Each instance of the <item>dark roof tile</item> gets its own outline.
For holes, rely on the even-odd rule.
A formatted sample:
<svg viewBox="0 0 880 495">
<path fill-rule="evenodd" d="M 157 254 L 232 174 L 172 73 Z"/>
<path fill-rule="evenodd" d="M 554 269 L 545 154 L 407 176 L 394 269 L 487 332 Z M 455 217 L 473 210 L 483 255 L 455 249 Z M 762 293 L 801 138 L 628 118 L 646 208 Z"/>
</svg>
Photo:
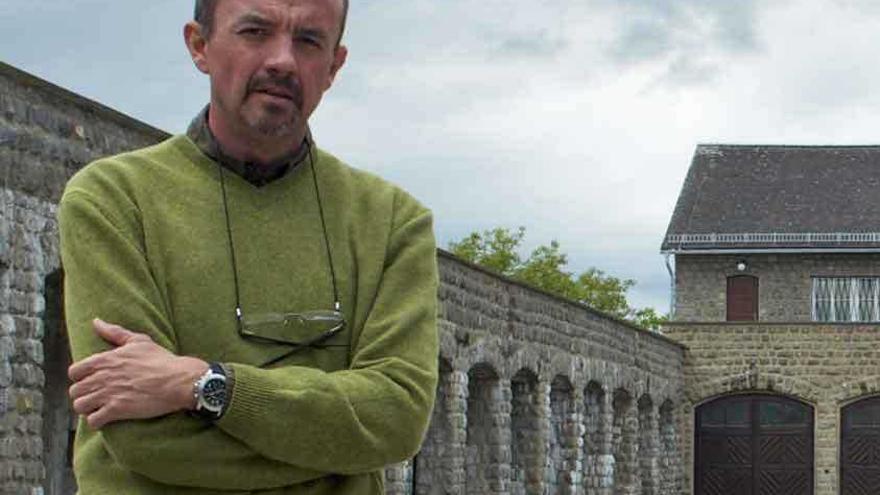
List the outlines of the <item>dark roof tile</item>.
<svg viewBox="0 0 880 495">
<path fill-rule="evenodd" d="M 662 250 L 685 249 L 669 236 L 695 234 L 806 233 L 880 233 L 880 146 L 773 146 L 751 145 L 699 145 L 697 149 L 669 225 Z M 830 242 L 810 238 L 796 242 L 761 242 L 751 238 L 746 242 L 734 242 L 728 237 L 725 242 L 710 241 L 689 245 L 694 248 L 793 247 L 880 247 L 880 242 L 847 240 Z"/>
</svg>

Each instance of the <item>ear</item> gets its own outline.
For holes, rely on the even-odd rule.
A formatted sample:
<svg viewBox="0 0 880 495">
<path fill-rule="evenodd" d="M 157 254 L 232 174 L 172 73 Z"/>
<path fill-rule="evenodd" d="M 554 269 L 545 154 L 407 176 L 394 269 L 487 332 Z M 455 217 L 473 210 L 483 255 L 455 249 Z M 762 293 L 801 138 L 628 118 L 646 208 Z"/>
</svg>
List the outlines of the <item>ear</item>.
<svg viewBox="0 0 880 495">
<path fill-rule="evenodd" d="M 343 45 L 338 45 L 335 49 L 333 57 L 334 59 L 330 69 L 326 85 L 325 90 L 329 89 L 332 85 L 338 72 L 345 63 L 348 53 L 347 47 Z"/>
<path fill-rule="evenodd" d="M 208 74 L 209 70 L 206 54 L 207 39 L 203 35 L 201 25 L 194 21 L 190 21 L 184 27 L 183 33 L 186 46 L 196 67 L 203 73 Z"/>
</svg>

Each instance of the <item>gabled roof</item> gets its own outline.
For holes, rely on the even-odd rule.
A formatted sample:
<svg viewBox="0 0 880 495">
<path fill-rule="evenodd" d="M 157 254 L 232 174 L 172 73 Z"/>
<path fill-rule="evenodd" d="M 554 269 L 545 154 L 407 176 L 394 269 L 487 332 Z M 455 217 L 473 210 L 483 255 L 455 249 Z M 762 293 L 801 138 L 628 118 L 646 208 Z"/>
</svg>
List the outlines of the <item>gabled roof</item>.
<svg viewBox="0 0 880 495">
<path fill-rule="evenodd" d="M 733 252 L 755 250 L 880 250 L 880 146 L 776 146 L 754 145 L 698 145 L 661 248 L 665 252 L 728 250 Z"/>
</svg>

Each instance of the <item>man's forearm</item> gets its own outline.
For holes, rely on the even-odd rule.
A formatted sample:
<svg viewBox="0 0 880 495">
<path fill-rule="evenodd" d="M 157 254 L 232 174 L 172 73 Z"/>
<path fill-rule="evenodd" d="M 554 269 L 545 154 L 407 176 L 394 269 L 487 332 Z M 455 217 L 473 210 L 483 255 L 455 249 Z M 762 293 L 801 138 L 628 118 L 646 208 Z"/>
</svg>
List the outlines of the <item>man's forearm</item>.
<svg viewBox="0 0 880 495">
<path fill-rule="evenodd" d="M 115 348 L 111 350 L 93 355 L 72 365 L 69 370 L 69 377 L 73 383 L 69 390 L 75 413 L 85 416 L 90 427 L 98 429 L 111 422 L 130 419 L 148 419 L 179 411 L 192 410 L 194 406 L 192 383 L 208 369 L 208 364 L 197 358 L 176 355 L 155 343 L 146 334 L 133 332 L 122 327 L 96 319 L 93 323 L 96 333 Z"/>
<path fill-rule="evenodd" d="M 90 356 L 74 364 L 69 373 L 72 380 L 71 393 L 75 411 L 86 417 L 88 426 L 99 430 L 109 452 L 120 465 L 161 483 L 209 489 L 267 489 L 290 485 L 321 477 L 327 474 L 304 469 L 267 458 L 207 422 L 181 413 L 194 408 L 193 384 L 209 365 L 198 358 L 175 355 L 152 341 L 149 336 L 96 320 L 95 333 L 117 348 Z M 241 469 L 247 469 L 248 476 L 240 476 Z"/>
</svg>

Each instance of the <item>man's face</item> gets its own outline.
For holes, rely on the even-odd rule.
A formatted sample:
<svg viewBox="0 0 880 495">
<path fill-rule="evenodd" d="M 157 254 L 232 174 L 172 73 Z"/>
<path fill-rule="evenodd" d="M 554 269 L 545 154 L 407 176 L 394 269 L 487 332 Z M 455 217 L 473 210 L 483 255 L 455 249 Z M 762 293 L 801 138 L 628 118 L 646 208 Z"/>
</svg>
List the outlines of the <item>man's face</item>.
<svg viewBox="0 0 880 495">
<path fill-rule="evenodd" d="M 323 94 L 331 85 L 346 56 L 345 48 L 337 45 L 343 14 L 342 0 L 222 0 L 217 4 L 211 37 L 205 42 L 202 61 L 195 60 L 199 68 L 210 75 L 212 96 L 212 118 L 221 118 L 230 129 L 258 135 L 263 138 L 278 138 L 296 136 L 304 131 L 308 119 L 319 103 Z"/>
</svg>

